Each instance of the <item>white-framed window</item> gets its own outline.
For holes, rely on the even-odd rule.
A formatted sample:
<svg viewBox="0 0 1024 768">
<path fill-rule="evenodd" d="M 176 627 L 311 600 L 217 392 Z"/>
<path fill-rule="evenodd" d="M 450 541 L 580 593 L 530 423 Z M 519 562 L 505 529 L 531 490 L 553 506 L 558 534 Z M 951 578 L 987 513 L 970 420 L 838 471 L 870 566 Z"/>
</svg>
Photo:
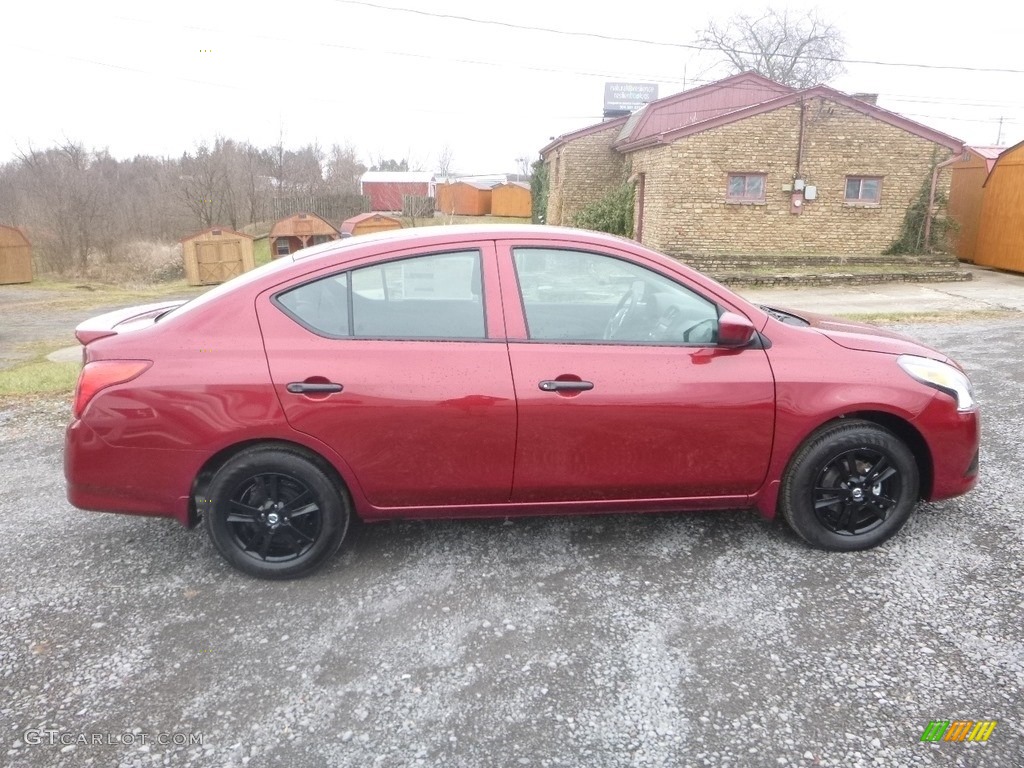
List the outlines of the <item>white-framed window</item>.
<svg viewBox="0 0 1024 768">
<path fill-rule="evenodd" d="M 766 175 L 762 173 L 730 173 L 728 176 L 726 200 L 729 202 L 758 203 L 765 201 Z"/>
<path fill-rule="evenodd" d="M 845 188 L 845 202 L 849 203 L 872 204 L 878 204 L 880 200 L 882 178 L 869 176 L 847 176 Z"/>
</svg>

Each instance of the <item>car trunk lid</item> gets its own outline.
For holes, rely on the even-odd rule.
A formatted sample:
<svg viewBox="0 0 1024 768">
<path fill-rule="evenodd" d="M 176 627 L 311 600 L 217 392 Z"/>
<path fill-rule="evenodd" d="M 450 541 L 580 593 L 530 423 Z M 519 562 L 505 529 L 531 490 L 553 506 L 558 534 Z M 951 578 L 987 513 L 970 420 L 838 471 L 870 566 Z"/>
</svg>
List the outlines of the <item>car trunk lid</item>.
<svg viewBox="0 0 1024 768">
<path fill-rule="evenodd" d="M 87 319 L 76 327 L 75 336 L 84 347 L 99 339 L 152 326 L 159 316 L 184 304 L 186 300 L 174 300 L 142 305 L 116 310 Z"/>
</svg>

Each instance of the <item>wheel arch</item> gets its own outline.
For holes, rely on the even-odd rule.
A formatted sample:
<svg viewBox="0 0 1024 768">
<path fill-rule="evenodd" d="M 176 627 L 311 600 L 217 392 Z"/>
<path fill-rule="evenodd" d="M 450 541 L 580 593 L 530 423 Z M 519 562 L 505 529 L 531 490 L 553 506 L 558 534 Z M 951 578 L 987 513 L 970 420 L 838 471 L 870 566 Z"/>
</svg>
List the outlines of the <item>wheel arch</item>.
<svg viewBox="0 0 1024 768">
<path fill-rule="evenodd" d="M 854 410 L 829 418 L 811 430 L 799 440 L 787 460 L 783 470 L 783 477 L 788 470 L 799 449 L 817 436 L 821 432 L 837 424 L 852 420 L 864 421 L 883 428 L 892 433 L 906 445 L 914 457 L 918 469 L 919 479 L 919 498 L 928 498 L 932 490 L 934 474 L 933 456 L 923 435 L 907 420 L 898 415 L 889 412 L 874 410 Z"/>
<path fill-rule="evenodd" d="M 893 433 L 906 445 L 913 455 L 917 465 L 919 477 L 919 498 L 929 498 L 932 492 L 934 477 L 934 463 L 931 451 L 922 434 L 908 421 L 894 414 L 878 411 L 857 411 L 846 414 L 846 418 L 857 419 L 873 423 Z"/>
<path fill-rule="evenodd" d="M 254 438 L 235 443 L 223 448 L 208 458 L 200 468 L 193 480 L 188 506 L 188 527 L 193 529 L 200 521 L 200 516 L 195 499 L 203 497 L 211 480 L 218 470 L 229 461 L 243 452 L 256 447 L 283 448 L 303 456 L 315 464 L 329 476 L 337 487 L 340 494 L 347 496 L 352 512 L 358 517 L 358 513 L 353 495 L 345 479 L 333 464 L 321 454 L 305 445 L 289 440 L 277 438 Z"/>
</svg>

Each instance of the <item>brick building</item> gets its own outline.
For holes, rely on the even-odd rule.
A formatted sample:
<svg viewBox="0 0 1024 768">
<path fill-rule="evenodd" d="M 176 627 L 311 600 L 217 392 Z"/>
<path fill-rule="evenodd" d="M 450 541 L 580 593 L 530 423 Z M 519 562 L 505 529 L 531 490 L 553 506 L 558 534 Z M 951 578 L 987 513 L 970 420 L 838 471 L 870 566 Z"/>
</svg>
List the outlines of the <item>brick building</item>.
<svg viewBox="0 0 1024 768">
<path fill-rule="evenodd" d="M 575 214 L 621 183 L 635 185 L 634 237 L 653 248 L 672 254 L 881 253 L 897 238 L 908 206 L 930 185 L 933 167 L 961 151 L 963 142 L 876 106 L 864 97 L 857 98 L 823 86 L 797 91 L 750 72 L 652 102 L 638 112 L 561 136 L 541 151 L 549 172 L 548 223 L 571 225 Z M 940 192 L 949 187 L 948 171 L 939 177 Z"/>
</svg>

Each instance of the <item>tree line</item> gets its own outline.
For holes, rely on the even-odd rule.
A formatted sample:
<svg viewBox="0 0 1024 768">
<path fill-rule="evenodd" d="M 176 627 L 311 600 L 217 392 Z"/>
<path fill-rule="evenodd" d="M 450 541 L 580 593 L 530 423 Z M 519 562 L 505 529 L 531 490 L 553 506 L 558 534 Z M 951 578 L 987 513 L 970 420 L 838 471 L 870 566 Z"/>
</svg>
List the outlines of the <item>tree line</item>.
<svg viewBox="0 0 1024 768">
<path fill-rule="evenodd" d="M 83 271 L 92 259 L 115 259 L 130 243 L 142 240 L 172 242 L 190 233 L 216 224 L 238 229 L 272 219 L 273 202 L 284 197 L 358 196 L 359 177 L 367 170 L 353 146 L 336 144 L 325 150 L 316 142 L 291 151 L 280 144 L 266 148 L 221 137 L 178 157 L 137 156 L 126 160 L 115 159 L 106 149 L 90 149 L 71 139 L 51 148 L 22 150 L 0 168 L 0 223 L 22 227 L 28 233 L 40 266 L 54 272 Z M 399 161 L 380 159 L 378 165 L 390 165 Z"/>
</svg>

